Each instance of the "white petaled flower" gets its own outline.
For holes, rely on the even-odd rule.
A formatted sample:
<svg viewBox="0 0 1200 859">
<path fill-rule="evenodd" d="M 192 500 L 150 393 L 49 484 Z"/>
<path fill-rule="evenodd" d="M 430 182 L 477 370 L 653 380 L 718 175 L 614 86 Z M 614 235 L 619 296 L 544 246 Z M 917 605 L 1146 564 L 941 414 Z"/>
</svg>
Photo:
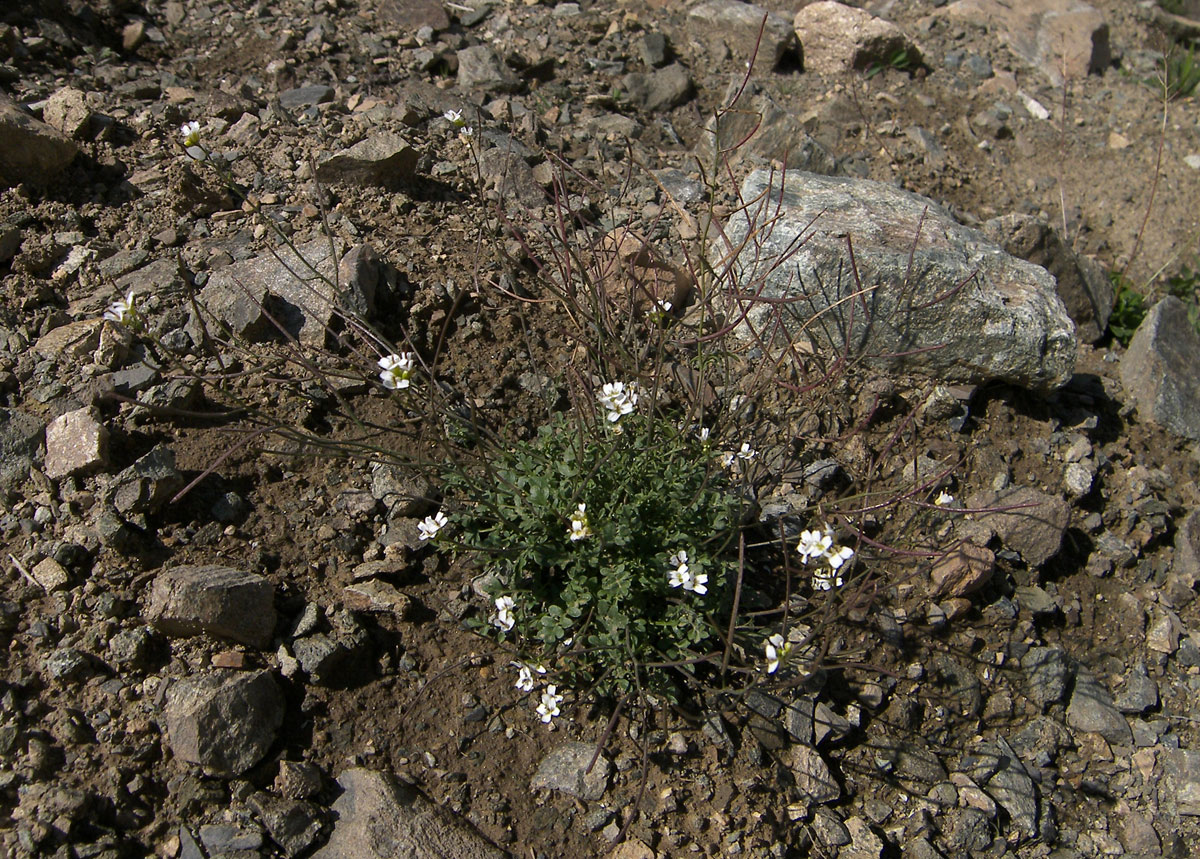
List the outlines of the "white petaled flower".
<svg viewBox="0 0 1200 859">
<path fill-rule="evenodd" d="M 543 723 L 549 723 L 560 714 L 559 704 L 563 701 L 563 695 L 557 693 L 557 689 L 556 685 L 550 684 L 543 692 L 540 697 L 540 701 L 535 710 Z"/>
<path fill-rule="evenodd" d="M 466 121 L 463 117 L 462 112 L 458 110 L 450 109 L 443 113 L 443 118 L 447 120 L 450 124 L 457 128 L 462 128 L 466 125 Z"/>
<path fill-rule="evenodd" d="M 934 504 L 937 506 L 942 507 L 948 506 L 954 502 L 954 497 L 943 489 L 934 500 Z"/>
<path fill-rule="evenodd" d="M 461 138 L 467 139 L 473 136 L 473 126 L 465 126 L 460 129 L 459 133 Z"/>
<path fill-rule="evenodd" d="M 709 439 L 710 435 L 710 427 L 701 427 L 699 431 L 699 438 L 702 443 L 707 443 Z"/>
<path fill-rule="evenodd" d="M 764 648 L 767 660 L 767 671 L 770 675 L 777 671 L 781 663 L 785 662 L 790 654 L 791 646 L 780 633 L 776 633 L 767 638 Z"/>
<path fill-rule="evenodd" d="M 125 298 L 112 303 L 103 315 L 103 319 L 128 326 L 136 320 L 138 313 L 136 306 L 136 292 L 130 291 Z"/>
<path fill-rule="evenodd" d="M 747 442 L 742 444 L 740 449 L 736 455 L 738 459 L 747 462 L 755 458 L 757 452 Z"/>
<path fill-rule="evenodd" d="M 183 124 L 180 129 L 184 147 L 198 146 L 200 139 L 201 125 L 196 121 L 190 121 Z"/>
<path fill-rule="evenodd" d="M 825 555 L 833 545 L 833 535 L 832 530 L 827 528 L 824 532 L 813 530 L 806 530 L 801 532 L 800 539 L 797 549 L 801 556 L 802 562 L 806 564 L 811 560 Z"/>
<path fill-rule="evenodd" d="M 843 546 L 841 547 L 833 547 L 824 555 L 833 571 L 837 571 L 854 555 L 854 551 L 848 547 Z M 840 587 L 841 581 L 839 576 L 837 583 Z"/>
<path fill-rule="evenodd" d="M 403 389 L 410 386 L 410 381 L 415 365 L 415 354 L 410 352 L 398 354 L 392 354 L 380 359 L 377 363 L 381 370 L 379 376 L 382 383 L 385 387 L 392 390 Z"/>
<path fill-rule="evenodd" d="M 607 420 L 611 423 L 617 423 L 621 417 L 632 412 L 638 400 L 636 384 L 632 383 L 611 382 L 604 385 L 597 397 L 601 405 L 607 412 Z"/>
<path fill-rule="evenodd" d="M 728 468 L 739 467 L 743 463 L 748 463 L 756 457 L 757 451 L 752 448 L 748 442 L 743 443 L 738 451 L 727 451 L 723 453 L 721 461 L 724 467 Z"/>
<path fill-rule="evenodd" d="M 680 588 L 702 595 L 707 593 L 708 574 L 692 572 L 688 564 L 688 557 L 686 551 L 681 550 L 669 558 L 668 584 L 674 588 Z"/>
<path fill-rule="evenodd" d="M 571 514 L 568 532 L 568 537 L 573 542 L 577 542 L 591 536 L 591 532 L 586 513 L 586 504 L 580 501 L 575 512 Z"/>
<path fill-rule="evenodd" d="M 823 591 L 828 591 L 836 587 L 841 587 L 843 584 L 843 577 L 837 572 L 837 568 L 832 568 L 828 570 L 815 570 L 812 576 L 812 586 L 814 590 Z"/>
<path fill-rule="evenodd" d="M 494 600 L 496 611 L 491 620 L 492 624 L 502 631 L 507 632 L 512 630 L 515 625 L 515 618 L 513 611 L 515 604 L 515 600 L 510 596 L 502 596 Z"/>
<path fill-rule="evenodd" d="M 535 683 L 535 674 L 544 675 L 547 670 L 545 666 L 538 663 L 531 664 L 522 662 L 515 662 L 512 664 L 518 668 L 518 679 L 515 685 L 519 689 L 525 692 L 530 692 L 534 689 Z"/>
<path fill-rule="evenodd" d="M 448 524 L 448 518 L 440 511 L 435 514 L 427 517 L 418 524 L 419 538 L 421 541 L 433 539 L 439 532 L 443 528 Z"/>
</svg>

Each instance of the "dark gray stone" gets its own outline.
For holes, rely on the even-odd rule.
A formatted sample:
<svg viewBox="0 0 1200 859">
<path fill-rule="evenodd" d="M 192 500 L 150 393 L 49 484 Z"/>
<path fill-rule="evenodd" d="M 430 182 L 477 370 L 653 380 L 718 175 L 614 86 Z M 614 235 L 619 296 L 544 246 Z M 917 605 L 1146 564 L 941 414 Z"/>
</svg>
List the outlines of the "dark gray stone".
<svg viewBox="0 0 1200 859">
<path fill-rule="evenodd" d="M 638 110 L 649 113 L 666 111 L 683 104 L 689 100 L 694 93 L 694 87 L 688 70 L 679 63 L 675 63 L 649 73 L 636 72 L 626 75 L 622 80 L 622 86 L 628 99 Z"/>
<path fill-rule="evenodd" d="M 44 440 L 45 425 L 37 418 L 16 410 L 0 408 L 0 489 L 11 491 L 27 478 L 37 459 Z"/>
<path fill-rule="evenodd" d="M 598 800 L 605 794 L 613 766 L 601 752 L 598 756 L 596 743 L 571 742 L 556 748 L 542 761 L 532 779 L 530 785 L 532 790 L 545 789 L 562 792 L 587 800 Z"/>
<path fill-rule="evenodd" d="M 989 220 L 981 228 L 982 232 L 1014 256 L 1045 268 L 1056 280 L 1058 294 L 1076 326 L 1077 334 L 1082 341 L 1095 342 L 1105 335 L 1114 302 L 1113 285 L 1101 266 L 1089 258 L 1077 255 L 1048 223 L 1031 215 L 1011 214 Z"/>
<path fill-rule="evenodd" d="M 313 855 L 313 859 L 391 859 L 402 856 L 414 859 L 504 859 L 505 853 L 493 846 L 465 821 L 453 816 L 424 797 L 414 786 L 399 784 L 389 775 L 359 768 L 345 771 L 337 780 L 343 791 L 331 807 L 336 821 L 328 843 Z"/>
<path fill-rule="evenodd" d="M 1029 697 L 1042 708 L 1059 703 L 1064 699 L 1071 679 L 1071 664 L 1065 650 L 1055 647 L 1036 647 L 1030 649 L 1021 660 L 1021 667 L 1026 677 L 1026 690 Z"/>
<path fill-rule="evenodd" d="M 1034 781 L 1016 752 L 1003 737 L 979 744 L 963 759 L 962 767 L 1008 814 L 1011 826 L 1018 832 L 1022 840 L 1038 837 L 1039 831 L 1039 801 L 1038 792 Z"/>
<path fill-rule="evenodd" d="M 319 837 L 322 829 L 320 809 L 312 803 L 291 799 L 280 799 L 261 792 L 251 796 L 246 802 L 256 813 L 272 841 L 279 845 L 288 859 L 302 855 L 308 851 Z"/>
<path fill-rule="evenodd" d="M 791 771 L 797 788 L 814 803 L 822 804 L 836 801 L 841 795 L 841 787 L 818 751 L 814 748 L 804 745 L 794 745 L 786 751 L 785 762 Z"/>
<path fill-rule="evenodd" d="M 175 452 L 165 444 L 159 444 L 115 477 L 109 491 L 112 504 L 119 513 L 125 516 L 140 514 L 153 515 L 184 486 L 184 478 L 175 467 Z"/>
<path fill-rule="evenodd" d="M 279 94 L 280 105 L 289 109 L 297 109 L 329 102 L 333 100 L 335 93 L 334 88 L 324 85 L 309 85 L 286 90 Z"/>
<path fill-rule="evenodd" d="M 522 82 L 506 65 L 498 53 L 489 45 L 477 45 L 459 50 L 456 55 L 458 60 L 457 85 L 462 90 L 477 88 L 492 92 L 514 92 L 521 88 Z"/>
<path fill-rule="evenodd" d="M 204 633 L 262 649 L 271 644 L 276 622 L 274 603 L 274 589 L 270 582 L 261 576 L 229 567 L 216 565 L 176 566 L 163 571 L 155 579 L 147 609 L 147 617 L 161 632 L 171 636 L 189 636 Z"/>
<path fill-rule="evenodd" d="M 393 132 L 374 132 L 365 139 L 347 148 L 323 157 L 316 165 L 316 176 L 318 180 L 331 183 L 342 182 L 364 186 L 377 186 L 394 190 L 412 183 L 415 176 L 419 153 L 404 136 Z"/>
<path fill-rule="evenodd" d="M 785 181 L 776 173 L 757 169 L 742 185 L 740 198 L 749 202 L 728 221 L 722 240 L 714 242 L 711 262 L 720 276 L 746 293 L 792 302 L 782 318 L 788 329 L 821 349 L 865 357 L 877 366 L 917 370 L 946 382 L 976 384 L 995 379 L 1047 392 L 1065 383 L 1073 373 L 1077 343 L 1073 325 L 1055 291 L 1053 280 L 1045 270 L 1009 256 L 978 232 L 961 225 L 932 200 L 881 183 L 788 171 Z M 779 305 L 764 301 L 751 306 L 744 324 L 766 338 L 774 331 Z M 852 244 L 856 282 L 848 261 Z"/>
<path fill-rule="evenodd" d="M 1159 693 L 1157 684 L 1148 674 L 1144 663 L 1139 662 L 1126 676 L 1124 685 L 1116 696 L 1115 705 L 1122 713 L 1135 714 L 1140 714 L 1157 706 L 1159 702 Z"/>
<path fill-rule="evenodd" d="M 1200 816 L 1200 750 L 1160 748 L 1159 754 L 1163 763 L 1165 783 L 1160 786 L 1160 798 L 1167 811 L 1173 805 L 1176 813 L 1193 817 Z"/>
<path fill-rule="evenodd" d="M 164 714 L 169 746 L 176 757 L 202 767 L 207 774 L 222 777 L 234 777 L 242 774 L 260 762 L 274 742 L 284 717 L 285 705 L 283 695 L 273 675 L 267 671 L 240 673 L 220 671 L 178 681 L 168 689 Z"/>
<path fill-rule="evenodd" d="M 1125 718 L 1115 706 L 1110 691 L 1087 671 L 1079 670 L 1076 675 L 1074 687 L 1067 710 L 1067 722 L 1070 727 L 1080 731 L 1100 733 L 1111 745 L 1132 745 L 1132 732 Z"/>
<path fill-rule="evenodd" d="M 1189 324 L 1186 305 L 1173 296 L 1167 296 L 1152 307 L 1136 331 L 1120 364 L 1121 381 L 1127 398 L 1136 403 L 1141 419 L 1161 425 L 1174 433 L 1194 441 L 1200 440 L 1200 376 L 1195 372 L 1200 363 L 1200 336 Z"/>
</svg>

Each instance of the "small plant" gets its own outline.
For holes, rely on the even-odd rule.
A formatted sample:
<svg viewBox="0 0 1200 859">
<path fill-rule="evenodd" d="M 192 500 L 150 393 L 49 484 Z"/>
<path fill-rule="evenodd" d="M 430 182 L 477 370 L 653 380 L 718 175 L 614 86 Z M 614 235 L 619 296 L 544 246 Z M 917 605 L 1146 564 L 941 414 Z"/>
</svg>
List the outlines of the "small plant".
<svg viewBox="0 0 1200 859">
<path fill-rule="evenodd" d="M 695 672 L 697 659 L 720 650 L 729 611 L 737 535 L 745 507 L 734 482 L 706 443 L 662 416 L 613 410 L 611 403 L 601 403 L 608 414 L 585 430 L 581 422 L 559 415 L 543 426 L 534 439 L 520 443 L 493 465 L 487 481 L 451 469 L 445 476 L 446 500 L 461 511 L 454 515 L 459 550 L 469 550 L 486 568 L 486 590 L 498 609 L 486 624 L 478 623 L 518 650 L 521 665 L 549 666 L 568 687 L 617 697 L 641 693 L 677 701 L 680 676 Z"/>
<path fill-rule="evenodd" d="M 872 62 L 867 68 L 865 74 L 866 78 L 870 79 L 888 69 L 906 72 L 912 72 L 918 65 L 907 49 L 901 48 L 888 56 L 886 62 L 878 61 Z"/>
<path fill-rule="evenodd" d="M 1174 45 L 1163 57 L 1158 74 L 1143 81 L 1147 86 L 1163 91 L 1166 101 L 1175 101 L 1192 97 L 1200 83 L 1200 64 L 1194 46 L 1189 46 L 1185 51 Z"/>
<path fill-rule="evenodd" d="M 1200 269 L 1194 269 L 1185 265 L 1178 274 L 1168 278 L 1166 292 L 1182 301 L 1186 307 L 1189 323 L 1200 334 Z"/>
<path fill-rule="evenodd" d="M 1146 315 L 1145 299 L 1142 294 L 1136 291 L 1125 277 L 1118 272 L 1113 272 L 1110 276 L 1114 284 L 1115 301 L 1112 313 L 1109 319 L 1108 329 L 1114 339 L 1127 347 L 1134 333 Z"/>
</svg>

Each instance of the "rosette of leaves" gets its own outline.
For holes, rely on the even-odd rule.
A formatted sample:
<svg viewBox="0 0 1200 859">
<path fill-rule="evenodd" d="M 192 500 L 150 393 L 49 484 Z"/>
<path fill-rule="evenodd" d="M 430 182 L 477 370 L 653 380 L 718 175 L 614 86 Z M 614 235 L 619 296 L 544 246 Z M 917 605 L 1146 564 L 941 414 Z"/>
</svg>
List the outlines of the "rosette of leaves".
<svg viewBox="0 0 1200 859">
<path fill-rule="evenodd" d="M 619 433 L 608 428 L 573 425 L 560 416 L 489 464 L 485 475 L 448 474 L 445 485 L 461 511 L 455 516 L 460 541 L 491 573 L 490 595 L 514 597 L 516 625 L 506 633 L 480 619 L 479 627 L 514 644 L 522 660 L 547 665 L 575 688 L 611 695 L 646 694 L 677 700 L 681 680 L 722 647 L 722 622 L 727 624 L 742 501 L 707 446 L 661 418 L 634 414 L 622 419 Z M 683 549 L 692 571 L 708 575 L 706 594 L 674 588 L 668 583 L 668 558 Z M 590 535 L 576 541 L 569 540 L 570 515 L 584 502 Z"/>
</svg>

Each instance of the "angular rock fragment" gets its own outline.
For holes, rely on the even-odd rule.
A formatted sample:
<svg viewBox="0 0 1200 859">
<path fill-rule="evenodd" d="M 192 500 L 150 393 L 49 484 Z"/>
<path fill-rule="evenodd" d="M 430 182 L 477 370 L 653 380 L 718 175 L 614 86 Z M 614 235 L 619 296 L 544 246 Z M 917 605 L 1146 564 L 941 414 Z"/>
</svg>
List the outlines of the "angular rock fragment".
<svg viewBox="0 0 1200 859">
<path fill-rule="evenodd" d="M 0 95 L 0 188 L 24 182 L 44 184 L 53 180 L 70 164 L 78 153 L 78 146 L 66 136 L 28 114 L 7 98 Z"/>
<path fill-rule="evenodd" d="M 758 169 L 740 187 L 745 205 L 732 216 L 709 253 L 714 269 L 744 294 L 766 300 L 750 301 L 743 331 L 748 325 L 769 342 L 783 329 L 834 355 L 848 352 L 877 366 L 920 371 L 946 382 L 976 384 L 995 379 L 1047 392 L 1065 383 L 1073 373 L 1076 345 L 1074 327 L 1055 291 L 1053 279 L 1044 269 L 1009 256 L 978 232 L 961 225 L 932 200 L 880 183 L 788 171 L 786 178 Z"/>
<path fill-rule="evenodd" d="M 824 175 L 832 175 L 837 169 L 837 160 L 807 132 L 804 122 L 792 111 L 780 106 L 764 88 L 753 80 L 747 83 L 738 78 L 730 84 L 722 103 L 723 109 L 718 111 L 707 122 L 697 150 L 704 164 L 720 163 L 719 159 L 728 159 L 734 166 L 747 157 L 756 157 L 787 164 L 788 168 Z"/>
<path fill-rule="evenodd" d="M 1070 506 L 1061 498 L 1043 493 L 1030 487 L 1013 487 L 1005 490 L 991 490 L 973 495 L 967 501 L 967 507 L 974 509 L 986 509 L 992 512 L 974 514 L 976 522 L 989 529 L 999 538 L 1006 549 L 1017 552 L 1030 568 L 1038 568 L 1060 551 L 1063 536 L 1070 519 Z"/>
<path fill-rule="evenodd" d="M 751 3 L 745 3 L 738 0 L 706 0 L 688 11 L 689 31 L 708 38 L 721 40 L 739 65 L 749 62 L 754 55 L 756 67 L 761 63 L 764 71 L 774 70 L 784 63 L 787 57 L 797 53 L 796 35 L 790 23 L 783 16 Z"/>
<path fill-rule="evenodd" d="M 392 132 L 376 132 L 353 146 L 326 156 L 316 165 L 316 179 L 325 182 L 344 182 L 365 186 L 378 186 L 389 189 L 396 189 L 413 182 L 419 153 L 403 136 Z"/>
<path fill-rule="evenodd" d="M 456 817 L 428 800 L 413 786 L 398 783 L 390 775 L 360 768 L 344 771 L 337 780 L 343 791 L 331 807 L 336 819 L 333 832 L 326 845 L 313 854 L 313 859 L 392 859 L 403 856 L 412 859 L 502 859 L 506 854 L 491 844 L 467 822 Z"/>
<path fill-rule="evenodd" d="M 46 448 L 45 471 L 47 476 L 56 480 L 74 474 L 83 474 L 103 468 L 107 464 L 108 444 L 108 431 L 99 420 L 99 412 L 93 408 L 85 408 L 62 414 L 46 427 Z"/>
<path fill-rule="evenodd" d="M 222 671 L 178 681 L 168 689 L 164 714 L 169 746 L 176 757 L 200 766 L 210 775 L 229 778 L 241 775 L 261 761 L 274 742 L 285 713 L 285 701 L 277 682 L 270 672 L 239 673 Z"/>
<path fill-rule="evenodd" d="M 44 440 L 44 426 L 40 420 L 26 413 L 11 409 L 0 408 L 0 489 L 9 491 L 29 476 Z"/>
<path fill-rule="evenodd" d="M 786 760 L 798 789 L 814 803 L 825 803 L 837 801 L 841 794 L 841 787 L 818 751 L 810 746 L 802 745 L 795 745 L 788 750 Z"/>
<path fill-rule="evenodd" d="M 204 633 L 259 648 L 269 647 L 273 636 L 276 620 L 274 604 L 274 590 L 270 582 L 258 575 L 229 567 L 216 565 L 174 567 L 163 571 L 154 580 L 146 616 L 164 635 L 187 636 Z"/>
<path fill-rule="evenodd" d="M 988 549 L 968 542 L 964 542 L 936 561 L 930 573 L 934 599 L 944 596 L 961 597 L 973 593 L 984 587 L 990 581 L 993 574 L 995 562 L 994 554 Z"/>
<path fill-rule="evenodd" d="M 154 514 L 184 485 L 184 479 L 175 467 L 175 452 L 165 444 L 159 444 L 115 477 L 109 491 L 112 503 L 121 515 Z"/>
<path fill-rule="evenodd" d="M 793 25 L 801 44 L 805 70 L 825 74 L 837 74 L 853 71 L 865 71 L 874 66 L 885 67 L 903 55 L 905 62 L 915 66 L 921 63 L 921 52 L 911 40 L 895 25 L 863 10 L 830 0 L 822 0 L 805 6 L 796 13 Z"/>
<path fill-rule="evenodd" d="M 649 73 L 634 72 L 621 79 L 625 95 L 636 108 L 647 113 L 656 113 L 666 111 L 685 103 L 691 98 L 694 92 L 694 86 L 690 75 L 685 67 L 677 62 Z"/>
<path fill-rule="evenodd" d="M 1176 434 L 1194 441 L 1200 439 L 1200 375 L 1195 371 L 1200 362 L 1200 337 L 1188 322 L 1187 308 L 1177 297 L 1167 295 L 1150 310 L 1135 333 L 1120 364 L 1121 381 L 1127 397 L 1136 403 L 1141 418 L 1158 424 Z"/>
<path fill-rule="evenodd" d="M 493 92 L 513 92 L 521 88 L 521 81 L 507 66 L 495 49 L 488 45 L 476 45 L 457 51 L 458 68 L 457 83 L 459 89 L 466 90 L 477 88 Z"/>
<path fill-rule="evenodd" d="M 596 800 L 604 795 L 612 770 L 612 764 L 602 753 L 597 756 L 597 746 L 593 743 L 573 742 L 558 747 L 543 759 L 529 785 L 533 790 L 546 789 L 562 792 L 587 800 Z"/>
<path fill-rule="evenodd" d="M 1127 721 L 1115 705 L 1108 689 L 1090 673 L 1080 670 L 1076 675 L 1074 687 L 1067 710 L 1067 724 L 1078 731 L 1098 733 L 1110 743 L 1116 745 L 1131 745 L 1133 740 L 1132 732 Z"/>
</svg>

